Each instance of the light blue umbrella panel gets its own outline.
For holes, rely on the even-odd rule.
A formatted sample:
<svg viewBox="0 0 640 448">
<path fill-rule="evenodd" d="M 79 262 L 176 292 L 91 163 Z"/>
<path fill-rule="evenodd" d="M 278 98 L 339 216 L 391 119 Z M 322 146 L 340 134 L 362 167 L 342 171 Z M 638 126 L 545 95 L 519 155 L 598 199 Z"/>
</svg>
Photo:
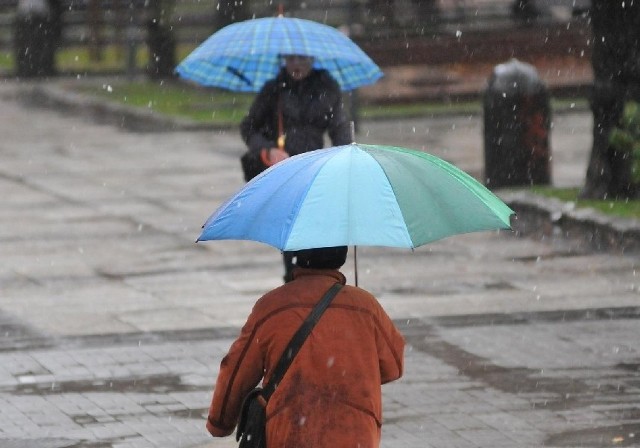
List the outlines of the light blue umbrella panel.
<svg viewBox="0 0 640 448">
<path fill-rule="evenodd" d="M 212 35 L 181 62 L 175 69 L 179 76 L 205 86 L 212 86 L 240 92 L 258 92 L 266 81 L 275 77 L 281 66 L 281 59 L 283 55 L 291 54 L 313 56 L 315 60 L 314 67 L 328 70 L 345 92 L 377 81 L 382 75 L 380 68 L 350 39 L 335 28 L 309 20 L 294 18 L 275 17 L 249 20 L 228 25 Z"/>
</svg>

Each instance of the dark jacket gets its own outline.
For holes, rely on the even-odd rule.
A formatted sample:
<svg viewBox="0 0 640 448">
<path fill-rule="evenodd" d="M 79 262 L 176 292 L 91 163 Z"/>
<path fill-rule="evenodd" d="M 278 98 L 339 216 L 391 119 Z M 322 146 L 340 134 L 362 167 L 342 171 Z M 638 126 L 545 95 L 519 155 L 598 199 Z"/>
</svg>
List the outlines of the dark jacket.
<svg viewBox="0 0 640 448">
<path fill-rule="evenodd" d="M 291 156 L 324 147 L 324 133 L 327 132 L 334 146 L 343 145 L 351 143 L 350 127 L 344 109 L 339 85 L 326 70 L 314 70 L 302 81 L 293 81 L 283 68 L 276 78 L 267 82 L 257 95 L 247 115 L 243 120 L 240 126 L 241 135 L 250 150 L 259 154 L 261 149 L 276 147 L 278 132 L 278 96 L 282 96 L 282 110 L 284 131 L 286 136 L 285 149 Z"/>
<path fill-rule="evenodd" d="M 404 339 L 376 299 L 365 290 L 352 286 L 344 286 L 335 297 L 298 353 L 267 405 L 267 446 L 282 448 L 340 448 L 349 447 L 374 448 L 379 446 L 382 421 L 381 386 L 402 376 Z M 267 384 L 274 368 L 290 339 L 314 306 L 335 282 L 346 283 L 343 274 L 335 270 L 295 268 L 294 280 L 268 293 L 257 301 L 240 335 L 222 361 L 208 416 L 207 428 L 213 436 L 231 435 L 235 427 L 243 398 L 263 378 Z"/>
</svg>

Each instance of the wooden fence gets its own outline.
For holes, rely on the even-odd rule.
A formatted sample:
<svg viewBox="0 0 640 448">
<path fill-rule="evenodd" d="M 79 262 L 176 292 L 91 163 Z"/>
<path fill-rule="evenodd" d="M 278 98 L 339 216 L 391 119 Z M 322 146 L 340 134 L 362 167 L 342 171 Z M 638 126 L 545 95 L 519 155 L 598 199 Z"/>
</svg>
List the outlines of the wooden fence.
<svg viewBox="0 0 640 448">
<path fill-rule="evenodd" d="M 381 66 L 451 62 L 502 60 L 525 52 L 583 54 L 590 51 L 588 26 L 585 21 L 567 14 L 563 17 L 543 17 L 534 26 L 528 26 L 514 17 L 511 10 L 512 0 L 439 0 L 433 16 L 416 22 L 416 2 L 411 0 L 393 0 L 396 12 L 394 23 L 384 23 L 369 7 L 371 0 L 312 0 L 305 2 L 289 0 L 288 11 L 292 16 L 311 19 L 337 26 L 350 22 L 353 39 Z M 61 46 L 127 44 L 144 45 L 146 38 L 146 23 L 150 16 L 147 0 L 71 0 L 63 0 L 63 30 Z M 196 46 L 215 30 L 216 0 L 176 0 L 172 21 L 177 42 Z M 17 0 L 0 0 L 0 51 L 12 52 L 12 25 L 16 15 Z M 273 2 L 252 2 L 252 10 L 256 17 L 271 15 Z"/>
</svg>

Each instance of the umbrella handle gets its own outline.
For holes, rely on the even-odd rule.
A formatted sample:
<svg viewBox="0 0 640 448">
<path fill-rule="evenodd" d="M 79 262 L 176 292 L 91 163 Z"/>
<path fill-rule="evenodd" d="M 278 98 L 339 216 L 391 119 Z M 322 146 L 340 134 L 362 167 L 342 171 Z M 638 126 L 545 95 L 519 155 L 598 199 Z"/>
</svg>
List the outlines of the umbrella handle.
<svg viewBox="0 0 640 448">
<path fill-rule="evenodd" d="M 285 150 L 285 136 L 283 118 L 283 113 L 282 111 L 283 107 L 282 92 L 279 90 L 278 95 L 277 111 L 278 119 L 278 128 L 277 147 L 282 150 Z"/>
<path fill-rule="evenodd" d="M 358 286 L 358 279 L 357 260 L 357 246 L 354 245 L 354 264 L 355 282 L 355 286 Z"/>
</svg>

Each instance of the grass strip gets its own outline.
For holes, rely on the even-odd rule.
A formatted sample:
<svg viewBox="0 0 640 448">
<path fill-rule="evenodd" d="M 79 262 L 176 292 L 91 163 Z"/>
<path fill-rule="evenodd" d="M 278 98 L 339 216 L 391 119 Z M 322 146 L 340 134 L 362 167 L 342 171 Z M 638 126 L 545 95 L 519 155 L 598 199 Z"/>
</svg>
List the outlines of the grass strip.
<svg viewBox="0 0 640 448">
<path fill-rule="evenodd" d="M 546 197 L 555 198 L 564 202 L 574 203 L 577 208 L 591 208 L 604 214 L 626 218 L 640 218 L 640 200 L 588 200 L 579 198 L 579 189 L 575 188 L 560 188 L 533 186 L 531 189 L 532 192 Z"/>
<path fill-rule="evenodd" d="M 150 108 L 158 113 L 190 119 L 199 122 L 210 123 L 216 125 L 237 125 L 246 113 L 254 97 L 253 93 L 236 93 L 214 88 L 206 88 L 178 80 L 164 81 L 149 81 L 135 82 L 115 81 L 108 86 L 83 83 L 77 87 L 86 93 L 100 96 L 109 100 L 134 106 Z M 362 104 L 359 108 L 360 118 L 366 119 L 428 117 L 456 114 L 478 115 L 482 113 L 482 101 L 470 101 L 404 103 L 379 105 L 375 104 Z M 552 107 L 555 111 L 586 107 L 586 99 L 552 99 Z M 345 94 L 345 99 L 349 101 L 349 94 Z"/>
</svg>

